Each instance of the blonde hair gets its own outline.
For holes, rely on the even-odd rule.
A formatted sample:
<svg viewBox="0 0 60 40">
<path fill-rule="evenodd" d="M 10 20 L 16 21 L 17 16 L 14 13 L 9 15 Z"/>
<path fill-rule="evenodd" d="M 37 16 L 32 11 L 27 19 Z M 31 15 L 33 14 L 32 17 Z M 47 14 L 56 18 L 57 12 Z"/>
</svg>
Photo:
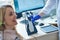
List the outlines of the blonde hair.
<svg viewBox="0 0 60 40">
<path fill-rule="evenodd" d="M 10 7 L 11 8 L 13 9 L 14 8 L 10 5 L 5 5 L 1 7 L 0 10 L 0 30 L 2 28 L 3 30 L 4 26 L 4 17 L 6 12 L 6 8 Z"/>
</svg>

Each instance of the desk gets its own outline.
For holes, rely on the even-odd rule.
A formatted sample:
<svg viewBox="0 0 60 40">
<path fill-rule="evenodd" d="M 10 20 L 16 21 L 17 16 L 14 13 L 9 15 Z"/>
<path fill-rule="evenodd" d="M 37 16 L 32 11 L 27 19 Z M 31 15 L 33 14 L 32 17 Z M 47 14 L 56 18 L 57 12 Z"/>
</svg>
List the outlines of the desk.
<svg viewBox="0 0 60 40">
<path fill-rule="evenodd" d="M 21 20 L 23 20 L 22 17 L 21 19 L 17 19 L 18 24 L 16 25 L 16 29 L 19 34 L 23 37 L 23 40 L 58 40 L 58 32 L 57 31 L 50 33 L 46 33 L 42 31 L 38 25 L 36 27 L 38 31 L 37 33 L 32 35 L 28 36 L 26 31 L 25 24 L 20 23 Z"/>
</svg>

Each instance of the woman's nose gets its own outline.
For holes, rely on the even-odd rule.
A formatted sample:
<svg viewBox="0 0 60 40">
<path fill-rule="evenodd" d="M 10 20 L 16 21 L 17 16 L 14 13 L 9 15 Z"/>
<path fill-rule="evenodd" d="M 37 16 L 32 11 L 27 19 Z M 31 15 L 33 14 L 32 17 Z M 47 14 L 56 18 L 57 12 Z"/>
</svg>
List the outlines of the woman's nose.
<svg viewBox="0 0 60 40">
<path fill-rule="evenodd" d="M 17 18 L 16 12 L 15 14 L 14 12 L 14 17 Z"/>
</svg>

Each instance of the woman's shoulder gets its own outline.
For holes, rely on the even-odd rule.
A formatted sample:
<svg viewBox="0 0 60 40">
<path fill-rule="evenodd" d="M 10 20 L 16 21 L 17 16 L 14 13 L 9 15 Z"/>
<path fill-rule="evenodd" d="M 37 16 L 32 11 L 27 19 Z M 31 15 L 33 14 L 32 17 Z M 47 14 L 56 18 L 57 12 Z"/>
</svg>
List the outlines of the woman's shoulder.
<svg viewBox="0 0 60 40">
<path fill-rule="evenodd" d="M 4 39 L 7 39 L 10 40 L 8 39 L 15 40 L 17 36 L 15 30 L 4 30 Z"/>
</svg>

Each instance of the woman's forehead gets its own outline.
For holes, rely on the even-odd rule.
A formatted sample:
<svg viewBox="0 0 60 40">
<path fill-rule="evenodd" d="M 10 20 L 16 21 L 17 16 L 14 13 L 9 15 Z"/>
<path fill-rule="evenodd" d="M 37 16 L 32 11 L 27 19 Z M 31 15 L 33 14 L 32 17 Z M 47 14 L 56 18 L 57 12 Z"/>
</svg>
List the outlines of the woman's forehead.
<svg viewBox="0 0 60 40">
<path fill-rule="evenodd" d="M 7 6 L 6 11 L 13 11 L 13 9 L 9 7 L 8 8 Z"/>
</svg>

